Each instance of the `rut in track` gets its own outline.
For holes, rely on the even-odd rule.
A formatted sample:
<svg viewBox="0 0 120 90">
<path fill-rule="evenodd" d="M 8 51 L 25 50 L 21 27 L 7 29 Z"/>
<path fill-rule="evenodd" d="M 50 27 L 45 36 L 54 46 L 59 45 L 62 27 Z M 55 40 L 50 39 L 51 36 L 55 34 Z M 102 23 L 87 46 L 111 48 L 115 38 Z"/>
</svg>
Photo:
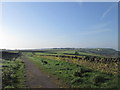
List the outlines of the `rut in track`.
<svg viewBox="0 0 120 90">
<path fill-rule="evenodd" d="M 46 75 L 40 71 L 41 70 L 37 68 L 36 65 L 33 64 L 27 57 L 23 56 L 22 59 L 25 65 L 26 71 L 26 86 L 29 88 L 59 88 L 57 84 L 50 78 Z"/>
</svg>

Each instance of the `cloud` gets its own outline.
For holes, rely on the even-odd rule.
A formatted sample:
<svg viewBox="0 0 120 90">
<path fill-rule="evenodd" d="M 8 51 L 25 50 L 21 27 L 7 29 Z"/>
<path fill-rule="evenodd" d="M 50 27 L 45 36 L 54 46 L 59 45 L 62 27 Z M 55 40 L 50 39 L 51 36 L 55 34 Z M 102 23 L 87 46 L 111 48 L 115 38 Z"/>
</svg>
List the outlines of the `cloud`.
<svg viewBox="0 0 120 90">
<path fill-rule="evenodd" d="M 111 6 L 102 14 L 101 19 L 101 20 L 113 9 L 116 5 L 116 3 Z"/>
</svg>

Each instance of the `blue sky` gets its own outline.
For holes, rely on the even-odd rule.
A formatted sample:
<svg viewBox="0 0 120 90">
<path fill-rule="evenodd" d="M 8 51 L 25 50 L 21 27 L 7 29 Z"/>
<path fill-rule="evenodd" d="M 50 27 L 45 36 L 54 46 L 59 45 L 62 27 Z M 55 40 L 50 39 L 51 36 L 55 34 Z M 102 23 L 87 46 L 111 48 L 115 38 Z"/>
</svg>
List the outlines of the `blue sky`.
<svg viewBox="0 0 120 90">
<path fill-rule="evenodd" d="M 118 47 L 118 8 L 117 3 L 109 2 L 81 2 L 77 3 L 69 2 L 39 2 L 5 2 L 3 3 L 2 4 L 2 28 L 0 32 L 1 33 L 0 37 L 2 42 L 0 45 L 0 48 L 39 48 L 66 47 L 83 48 L 87 47 L 88 48 L 94 48 L 98 47 L 99 48 L 112 48 L 117 49 Z"/>
</svg>

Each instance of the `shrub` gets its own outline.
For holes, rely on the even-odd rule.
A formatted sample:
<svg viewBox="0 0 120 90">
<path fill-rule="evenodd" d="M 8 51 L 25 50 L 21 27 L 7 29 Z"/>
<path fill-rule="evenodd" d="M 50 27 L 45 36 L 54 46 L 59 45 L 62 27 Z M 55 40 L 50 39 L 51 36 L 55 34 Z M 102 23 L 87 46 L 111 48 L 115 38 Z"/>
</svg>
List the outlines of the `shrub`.
<svg viewBox="0 0 120 90">
<path fill-rule="evenodd" d="M 107 80 L 110 80 L 103 75 L 96 75 L 93 79 L 94 84 L 99 84 L 103 83 Z"/>
<path fill-rule="evenodd" d="M 91 69 L 81 68 L 80 69 L 80 73 L 92 72 L 92 70 Z"/>
<path fill-rule="evenodd" d="M 75 55 L 79 55 L 79 54 L 76 50 Z"/>
</svg>

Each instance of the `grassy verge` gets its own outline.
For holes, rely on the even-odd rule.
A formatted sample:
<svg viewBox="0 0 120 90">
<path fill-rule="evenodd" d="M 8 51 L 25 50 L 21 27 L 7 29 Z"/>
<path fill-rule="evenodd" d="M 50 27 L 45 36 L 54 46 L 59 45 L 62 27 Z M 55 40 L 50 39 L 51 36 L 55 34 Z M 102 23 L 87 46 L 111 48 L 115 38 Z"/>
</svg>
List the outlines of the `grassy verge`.
<svg viewBox="0 0 120 90">
<path fill-rule="evenodd" d="M 49 74 L 49 75 L 54 76 L 58 78 L 58 80 L 61 80 L 63 82 L 64 86 L 72 88 L 117 88 L 118 86 L 118 76 L 116 75 L 104 73 L 92 70 L 82 66 L 76 64 L 63 61 L 51 59 L 45 58 L 35 55 L 31 56 L 29 56 L 29 59 L 40 68 Z"/>
<path fill-rule="evenodd" d="M 2 88 L 24 88 L 25 87 L 24 80 L 25 80 L 24 75 L 25 72 L 24 65 L 20 59 L 16 59 L 15 61 L 11 60 L 12 61 L 8 60 L 3 60 L 2 63 L 3 61 L 2 74 Z"/>
</svg>

